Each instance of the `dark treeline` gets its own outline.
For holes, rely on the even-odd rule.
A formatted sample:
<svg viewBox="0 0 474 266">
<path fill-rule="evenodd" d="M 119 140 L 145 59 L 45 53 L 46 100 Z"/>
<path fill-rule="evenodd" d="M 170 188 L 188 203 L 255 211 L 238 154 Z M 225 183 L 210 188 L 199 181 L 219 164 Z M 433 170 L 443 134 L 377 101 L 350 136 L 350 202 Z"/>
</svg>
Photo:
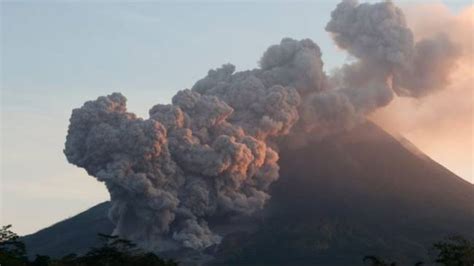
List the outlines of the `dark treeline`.
<svg viewBox="0 0 474 266">
<path fill-rule="evenodd" d="M 41 255 L 36 255 L 35 259 L 31 260 L 28 258 L 25 244 L 19 240 L 19 236 L 10 230 L 11 225 L 3 226 L 0 230 L 0 265 L 4 266 L 110 266 L 126 266 L 130 265 L 139 266 L 176 266 L 179 264 L 172 260 L 163 260 L 155 254 L 150 252 L 146 252 L 140 249 L 133 243 L 128 240 L 122 239 L 116 236 L 102 234 L 98 234 L 103 243 L 100 247 L 91 248 L 86 254 L 81 255 L 71 254 L 59 259 L 53 259 L 47 256 Z M 452 236 L 438 242 L 434 243 L 432 248 L 436 254 L 433 262 L 417 262 L 413 264 L 417 266 L 435 263 L 438 265 L 453 266 L 474 266 L 474 241 L 468 240 L 460 236 Z M 373 266 L 397 266 L 397 261 L 388 261 L 373 255 L 363 257 L 363 262 Z"/>
<path fill-rule="evenodd" d="M 155 254 L 150 252 L 145 252 L 137 247 L 133 242 L 110 235 L 100 234 L 97 236 L 102 240 L 103 244 L 99 247 L 91 248 L 87 253 L 82 255 L 70 254 L 59 259 L 55 259 L 42 255 L 36 255 L 35 259 L 30 260 L 27 255 L 27 250 L 25 244 L 19 240 L 19 236 L 10 230 L 11 225 L 3 226 L 0 230 L 0 265 L 4 266 L 103 266 L 127 266 L 131 265 L 138 266 L 178 266 L 177 262 L 170 260 L 163 260 Z"/>
<path fill-rule="evenodd" d="M 436 254 L 436 257 L 434 261 L 437 265 L 454 266 L 474 266 L 474 242 L 466 239 L 461 236 L 453 236 L 447 238 L 442 241 L 436 242 L 432 247 Z M 395 261 L 388 262 L 380 257 L 374 256 L 366 256 L 363 260 L 368 263 L 372 266 L 396 266 L 400 265 Z M 426 262 L 420 261 L 413 264 L 413 265 L 418 266 L 425 265 Z M 429 264 L 432 265 L 431 261 Z"/>
</svg>

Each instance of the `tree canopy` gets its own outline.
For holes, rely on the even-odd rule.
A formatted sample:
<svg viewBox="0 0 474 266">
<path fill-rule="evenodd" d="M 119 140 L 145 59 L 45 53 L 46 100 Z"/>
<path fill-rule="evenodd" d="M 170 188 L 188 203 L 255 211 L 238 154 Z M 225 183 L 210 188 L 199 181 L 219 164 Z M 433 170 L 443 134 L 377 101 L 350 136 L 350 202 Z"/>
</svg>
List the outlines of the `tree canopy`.
<svg viewBox="0 0 474 266">
<path fill-rule="evenodd" d="M 166 260 L 162 259 L 152 252 L 147 252 L 137 247 L 137 245 L 128 240 L 120 238 L 117 236 L 102 234 L 97 235 L 102 241 L 101 247 L 93 247 L 86 253 L 82 255 L 70 254 L 58 259 L 53 259 L 47 256 L 37 254 L 35 259 L 31 261 L 28 259 L 25 245 L 19 239 L 18 235 L 10 230 L 11 224 L 0 228 L 0 265 L 17 266 L 110 266 L 127 266 L 131 265 L 138 266 L 176 266 L 179 264 L 172 260 Z"/>
</svg>

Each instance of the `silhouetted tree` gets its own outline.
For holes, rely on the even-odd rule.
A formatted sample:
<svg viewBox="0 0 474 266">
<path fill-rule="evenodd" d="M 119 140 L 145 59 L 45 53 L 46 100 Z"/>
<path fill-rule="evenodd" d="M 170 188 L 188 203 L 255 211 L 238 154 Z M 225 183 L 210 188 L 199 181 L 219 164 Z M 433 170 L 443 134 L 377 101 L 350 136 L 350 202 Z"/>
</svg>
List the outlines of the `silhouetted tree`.
<svg viewBox="0 0 474 266">
<path fill-rule="evenodd" d="M 474 265 L 474 245 L 473 241 L 468 240 L 461 236 L 452 236 L 443 241 L 438 242 L 433 245 L 435 250 L 439 252 L 435 262 L 448 266 L 470 266 Z"/>
<path fill-rule="evenodd" d="M 112 236 L 101 234 L 98 235 L 102 240 L 104 244 L 98 248 L 92 248 L 88 253 L 83 256 L 78 258 L 77 261 L 81 264 L 87 265 L 91 265 L 98 264 L 108 266 L 108 265 L 113 266 L 128 265 L 125 263 L 128 263 L 134 248 L 136 246 L 127 240 L 120 239 L 116 236 Z"/>
<path fill-rule="evenodd" d="M 11 225 L 2 226 L 0 230 L 0 265 L 19 266 L 28 265 L 28 260 L 26 254 L 26 249 L 24 243 L 18 240 L 19 236 L 10 230 Z"/>
<path fill-rule="evenodd" d="M 0 265 L 5 266 L 127 266 L 131 265 L 136 266 L 177 266 L 178 264 L 171 260 L 163 260 L 155 254 L 150 252 L 145 252 L 137 247 L 135 244 L 128 240 L 119 238 L 118 236 L 99 234 L 99 236 L 103 242 L 102 246 L 95 248 L 91 248 L 89 252 L 82 256 L 78 256 L 75 254 L 71 254 L 59 259 L 51 259 L 49 256 L 37 255 L 33 261 L 29 261 L 27 257 L 25 245 L 19 239 L 18 235 L 10 230 L 11 224 L 0 228 Z"/>
<path fill-rule="evenodd" d="M 114 236 L 102 234 L 98 235 L 103 240 L 103 245 L 98 248 L 93 248 L 82 257 L 78 257 L 73 261 L 76 265 L 87 266 L 103 265 L 106 266 L 125 266 L 129 265 L 144 266 L 177 266 L 178 264 L 172 260 L 166 261 L 160 258 L 153 253 L 145 253 L 129 240 L 119 238 L 118 236 Z"/>
</svg>

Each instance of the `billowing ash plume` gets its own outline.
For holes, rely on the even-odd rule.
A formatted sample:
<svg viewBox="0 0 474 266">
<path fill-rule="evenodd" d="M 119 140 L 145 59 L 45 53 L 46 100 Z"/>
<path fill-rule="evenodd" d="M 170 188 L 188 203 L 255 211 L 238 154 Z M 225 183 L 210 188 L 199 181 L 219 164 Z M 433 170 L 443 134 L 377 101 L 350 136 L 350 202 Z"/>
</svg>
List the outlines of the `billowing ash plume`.
<svg viewBox="0 0 474 266">
<path fill-rule="evenodd" d="M 350 128 L 368 113 L 390 102 L 394 90 L 401 95 L 420 96 L 440 87 L 447 82 L 447 76 L 455 61 L 458 53 L 454 44 L 445 35 L 415 43 L 411 31 L 407 28 L 402 12 L 390 2 L 375 4 L 358 4 L 353 1 L 343 1 L 333 13 L 326 29 L 333 34 L 336 43 L 358 59 L 355 63 L 343 66 L 335 76 L 327 77 L 323 70 L 320 48 L 310 39 L 298 41 L 286 38 L 280 44 L 269 47 L 260 60 L 260 68 L 236 73 L 233 65 L 228 64 L 210 72 L 190 89 L 179 91 L 168 105 L 158 104 L 150 109 L 148 119 L 139 118 L 126 110 L 126 98 L 118 93 L 87 102 L 81 108 L 73 110 L 64 152 L 70 162 L 85 169 L 88 173 L 106 184 L 111 196 L 110 218 L 116 224 L 115 233 L 135 241 L 151 249 L 161 250 L 183 246 L 195 249 L 201 249 L 219 243 L 222 238 L 213 232 L 206 222 L 208 217 L 216 215 L 247 215 L 262 209 L 269 196 L 267 192 L 269 185 L 278 178 L 278 156 L 276 149 L 283 136 L 304 132 L 306 136 L 316 136 Z"/>
<path fill-rule="evenodd" d="M 356 63 L 342 68 L 342 74 L 345 78 L 346 85 L 356 84 L 356 86 L 363 85 L 367 80 L 391 78 L 392 89 L 400 95 L 419 97 L 446 86 L 450 72 L 461 52 L 459 47 L 449 39 L 447 35 L 439 34 L 432 38 L 426 38 L 415 42 L 412 31 L 407 27 L 402 11 L 390 1 L 373 4 L 359 4 L 353 0 L 344 0 L 331 14 L 332 20 L 326 25 L 326 30 L 332 33 L 335 41 L 339 47 L 344 49 L 360 60 Z"/>
</svg>

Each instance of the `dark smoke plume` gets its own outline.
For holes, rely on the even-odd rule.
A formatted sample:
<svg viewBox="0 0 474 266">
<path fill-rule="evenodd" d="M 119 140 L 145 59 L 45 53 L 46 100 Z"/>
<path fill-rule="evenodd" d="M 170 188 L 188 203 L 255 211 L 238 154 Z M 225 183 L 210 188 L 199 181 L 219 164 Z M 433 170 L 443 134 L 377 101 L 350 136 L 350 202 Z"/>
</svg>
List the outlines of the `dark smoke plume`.
<svg viewBox="0 0 474 266">
<path fill-rule="evenodd" d="M 363 119 L 365 115 L 391 102 L 393 91 L 401 95 L 418 97 L 443 87 L 459 52 L 454 44 L 444 35 L 414 43 L 413 35 L 406 25 L 403 13 L 390 2 L 375 4 L 358 4 L 354 1 L 344 1 L 337 6 L 326 29 L 332 33 L 337 44 L 358 59 L 354 64 L 344 66 L 333 76 L 329 77 L 324 73 L 320 48 L 310 39 L 298 41 L 287 38 L 267 49 L 260 60 L 260 68 L 236 73 L 235 66 L 228 64 L 211 71 L 190 89 L 179 91 L 168 105 L 158 104 L 150 109 L 147 120 L 126 111 L 126 97 L 116 93 L 87 102 L 80 108 L 73 110 L 64 152 L 69 162 L 85 169 L 88 174 L 105 183 L 110 193 L 112 205 L 109 216 L 116 226 L 115 233 L 133 240 L 150 249 L 163 250 L 183 246 L 195 249 L 202 249 L 220 242 L 221 236 L 215 234 L 205 220 L 212 215 L 248 215 L 263 208 L 270 196 L 267 192 L 268 188 L 278 177 L 278 144 L 284 136 L 304 133 L 306 137 L 319 136 L 350 128 Z"/>
</svg>

